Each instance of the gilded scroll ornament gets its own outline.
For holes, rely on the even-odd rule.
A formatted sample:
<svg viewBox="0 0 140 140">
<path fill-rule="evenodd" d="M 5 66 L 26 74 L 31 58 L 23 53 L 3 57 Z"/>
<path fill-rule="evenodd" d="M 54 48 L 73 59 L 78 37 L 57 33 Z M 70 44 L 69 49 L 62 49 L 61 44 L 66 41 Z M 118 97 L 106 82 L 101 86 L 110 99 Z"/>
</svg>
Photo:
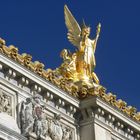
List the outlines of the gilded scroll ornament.
<svg viewBox="0 0 140 140">
<path fill-rule="evenodd" d="M 18 54 L 17 56 L 17 60 L 21 65 L 25 65 L 28 69 L 29 68 L 31 63 L 32 57 L 31 55 L 24 53 L 22 55 Z"/>
<path fill-rule="evenodd" d="M 120 99 L 115 102 L 115 106 L 121 110 L 124 110 L 126 107 L 127 103 L 124 101 Z"/>
<path fill-rule="evenodd" d="M 131 106 L 127 106 L 123 111 L 129 115 L 127 116 L 133 117 L 134 116 L 136 112 L 136 108 Z"/>
<path fill-rule="evenodd" d="M 135 120 L 140 121 L 140 112 L 138 112 L 134 115 L 134 119 L 137 119 Z"/>
</svg>

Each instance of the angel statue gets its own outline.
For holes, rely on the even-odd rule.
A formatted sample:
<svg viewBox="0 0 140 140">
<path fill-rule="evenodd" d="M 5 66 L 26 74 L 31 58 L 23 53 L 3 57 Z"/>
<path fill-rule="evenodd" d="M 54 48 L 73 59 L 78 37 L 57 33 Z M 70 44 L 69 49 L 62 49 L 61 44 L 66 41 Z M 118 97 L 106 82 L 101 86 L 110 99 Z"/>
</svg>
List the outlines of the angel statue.
<svg viewBox="0 0 140 140">
<path fill-rule="evenodd" d="M 75 80 L 80 81 L 84 81 L 87 83 L 91 83 L 89 82 L 94 81 L 94 83 L 99 85 L 99 80 L 95 73 L 94 74 L 94 69 L 96 65 L 95 57 L 94 53 L 95 55 L 96 46 L 100 31 L 101 26 L 100 22 L 97 27 L 96 36 L 93 40 L 89 38 L 90 32 L 90 27 L 86 26 L 85 22 L 82 23 L 84 24 L 80 27 L 78 23 L 66 5 L 64 7 L 65 23 L 68 30 L 68 34 L 67 35 L 68 39 L 72 44 L 78 48 L 75 54 L 76 54 L 76 58 L 75 63 L 76 65 Z"/>
</svg>

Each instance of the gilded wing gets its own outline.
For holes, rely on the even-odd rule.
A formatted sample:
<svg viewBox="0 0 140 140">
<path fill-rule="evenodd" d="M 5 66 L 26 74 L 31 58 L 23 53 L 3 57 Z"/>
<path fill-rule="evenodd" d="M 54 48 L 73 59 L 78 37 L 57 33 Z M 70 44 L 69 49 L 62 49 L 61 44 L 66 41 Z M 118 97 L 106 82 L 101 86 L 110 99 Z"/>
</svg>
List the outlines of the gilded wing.
<svg viewBox="0 0 140 140">
<path fill-rule="evenodd" d="M 74 18 L 72 14 L 66 5 L 64 7 L 65 23 L 68 30 L 68 32 L 67 37 L 70 42 L 75 46 L 79 48 L 81 39 L 80 35 L 81 33 L 81 29 L 75 18 Z"/>
</svg>

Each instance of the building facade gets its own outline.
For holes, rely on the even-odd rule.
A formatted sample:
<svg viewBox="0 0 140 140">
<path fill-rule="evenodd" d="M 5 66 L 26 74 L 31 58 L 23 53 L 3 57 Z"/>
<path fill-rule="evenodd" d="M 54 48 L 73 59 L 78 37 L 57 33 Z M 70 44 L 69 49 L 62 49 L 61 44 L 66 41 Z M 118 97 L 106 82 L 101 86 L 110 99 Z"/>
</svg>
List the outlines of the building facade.
<svg viewBox="0 0 140 140">
<path fill-rule="evenodd" d="M 37 61 L 33 62 L 31 60 L 31 56 L 27 54 L 22 54 L 21 56 L 18 52 L 18 49 L 13 46 L 6 47 L 5 41 L 1 39 L 0 46 L 0 139 L 3 140 L 140 140 L 140 113 L 136 112 L 135 108 L 131 106 L 127 106 L 126 102 L 120 99 L 116 99 L 116 96 L 111 93 L 106 93 L 106 89 L 103 87 L 98 88 L 93 90 L 92 88 L 88 89 L 82 87 L 79 89 L 73 86 L 69 88 L 66 82 L 63 78 L 59 79 L 58 75 L 56 74 L 58 69 L 53 71 L 49 69 L 46 71 L 43 64 Z M 84 98 L 76 98 L 79 95 Z"/>
</svg>

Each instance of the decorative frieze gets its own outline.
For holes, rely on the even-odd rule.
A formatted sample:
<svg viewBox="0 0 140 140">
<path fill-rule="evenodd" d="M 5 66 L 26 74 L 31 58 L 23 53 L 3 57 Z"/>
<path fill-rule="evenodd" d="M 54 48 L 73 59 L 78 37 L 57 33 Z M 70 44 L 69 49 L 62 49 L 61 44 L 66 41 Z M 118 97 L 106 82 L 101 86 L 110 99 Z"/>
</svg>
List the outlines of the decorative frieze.
<svg viewBox="0 0 140 140">
<path fill-rule="evenodd" d="M 42 91 L 41 87 L 36 84 L 34 84 L 33 86 L 32 84 L 31 91 L 33 92 L 40 93 Z"/>
<path fill-rule="evenodd" d="M 18 83 L 22 85 L 22 88 L 24 86 L 28 86 L 29 84 L 29 80 L 28 79 L 24 77 L 20 77 Z"/>
<path fill-rule="evenodd" d="M 51 100 L 54 98 L 53 94 L 52 94 L 49 92 L 47 92 L 46 95 L 46 99 Z"/>
<path fill-rule="evenodd" d="M 9 78 L 10 79 L 11 78 L 15 78 L 16 76 L 16 72 L 14 70 L 10 69 L 6 69 L 6 71 L 5 76 Z"/>
</svg>

